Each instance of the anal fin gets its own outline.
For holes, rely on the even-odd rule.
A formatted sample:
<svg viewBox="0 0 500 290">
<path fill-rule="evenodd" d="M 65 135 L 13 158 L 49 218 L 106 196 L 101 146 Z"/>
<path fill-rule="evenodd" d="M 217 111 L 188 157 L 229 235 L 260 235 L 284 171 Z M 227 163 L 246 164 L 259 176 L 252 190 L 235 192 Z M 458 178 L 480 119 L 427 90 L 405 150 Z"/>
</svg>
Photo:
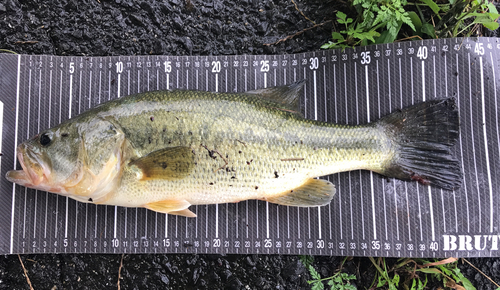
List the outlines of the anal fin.
<svg viewBox="0 0 500 290">
<path fill-rule="evenodd" d="M 308 207 L 321 206 L 329 204 L 336 192 L 334 184 L 326 180 L 310 178 L 299 187 L 285 192 L 279 196 L 265 199 L 269 202 L 287 206 Z"/>
<path fill-rule="evenodd" d="M 143 207 L 157 212 L 175 215 L 190 217 L 196 217 L 196 215 L 187 208 L 192 204 L 185 200 L 178 200 L 172 199 L 170 200 L 163 200 L 146 204 Z"/>
<path fill-rule="evenodd" d="M 176 215 L 188 217 L 198 217 L 193 212 L 188 209 L 184 209 L 184 210 L 169 212 L 169 214 L 174 215 Z"/>
</svg>

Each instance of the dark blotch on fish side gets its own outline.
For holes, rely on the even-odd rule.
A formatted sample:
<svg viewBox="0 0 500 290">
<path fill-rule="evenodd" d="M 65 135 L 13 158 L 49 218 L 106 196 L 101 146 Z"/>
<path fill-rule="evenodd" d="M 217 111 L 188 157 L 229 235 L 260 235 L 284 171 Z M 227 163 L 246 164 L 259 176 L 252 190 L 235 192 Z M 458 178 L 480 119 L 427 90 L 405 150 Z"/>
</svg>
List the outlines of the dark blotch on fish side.
<svg viewBox="0 0 500 290">
<path fill-rule="evenodd" d="M 209 185 L 214 185 L 214 183 L 212 182 L 210 182 Z"/>
<path fill-rule="evenodd" d="M 150 120 L 153 121 L 154 121 L 154 116 L 150 116 Z M 165 130 L 165 129 L 164 128 L 164 130 Z"/>
<path fill-rule="evenodd" d="M 279 176 L 278 172 L 276 170 L 274 173 L 275 178 L 278 178 Z"/>
<path fill-rule="evenodd" d="M 66 137 L 70 135 L 67 133 L 63 133 L 62 132 L 61 137 Z"/>
<path fill-rule="evenodd" d="M 167 168 L 167 166 L 166 162 L 162 162 L 161 165 L 162 168 L 165 169 Z"/>
<path fill-rule="evenodd" d="M 93 202 L 93 199 L 91 198 L 88 199 L 89 202 Z"/>
<path fill-rule="evenodd" d="M 255 186 L 255 190 L 259 189 L 258 188 L 258 186 Z"/>
</svg>

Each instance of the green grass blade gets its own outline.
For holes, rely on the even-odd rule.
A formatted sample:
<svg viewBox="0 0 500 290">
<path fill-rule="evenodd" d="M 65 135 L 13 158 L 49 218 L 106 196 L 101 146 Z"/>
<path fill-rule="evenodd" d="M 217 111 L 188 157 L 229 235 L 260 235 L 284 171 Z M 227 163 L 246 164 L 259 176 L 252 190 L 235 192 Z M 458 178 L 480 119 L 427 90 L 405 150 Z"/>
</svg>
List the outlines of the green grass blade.
<svg viewBox="0 0 500 290">
<path fill-rule="evenodd" d="M 439 6 L 433 1 L 431 0 L 420 0 L 432 9 L 435 14 L 438 14 L 440 10 Z"/>
</svg>

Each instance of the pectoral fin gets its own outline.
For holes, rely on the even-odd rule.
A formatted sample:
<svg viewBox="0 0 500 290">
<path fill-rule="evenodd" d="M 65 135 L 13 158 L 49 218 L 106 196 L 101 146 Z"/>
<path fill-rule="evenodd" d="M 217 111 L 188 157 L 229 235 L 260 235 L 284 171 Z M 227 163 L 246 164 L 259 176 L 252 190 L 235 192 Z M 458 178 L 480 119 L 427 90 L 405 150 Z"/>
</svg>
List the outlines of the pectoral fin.
<svg viewBox="0 0 500 290">
<path fill-rule="evenodd" d="M 171 199 L 173 200 L 164 200 L 146 204 L 144 206 L 145 208 L 162 213 L 184 216 L 189 217 L 196 217 L 196 215 L 187 208 L 192 204 L 185 200 L 177 200 Z"/>
<path fill-rule="evenodd" d="M 190 147 L 183 147 L 179 146 L 179 147 L 166 148 L 154 151 L 130 163 L 129 166 L 135 166 L 141 174 L 139 176 L 140 180 L 151 180 L 155 179 L 172 180 L 178 180 L 187 177 L 192 171 L 194 167 L 194 156 Z"/>
<path fill-rule="evenodd" d="M 321 206 L 329 204 L 333 197 L 335 193 L 335 186 L 330 182 L 326 180 L 319 179 L 315 179 L 311 178 L 299 187 L 285 192 L 279 196 L 265 199 L 269 202 L 289 206 L 306 207 Z"/>
</svg>

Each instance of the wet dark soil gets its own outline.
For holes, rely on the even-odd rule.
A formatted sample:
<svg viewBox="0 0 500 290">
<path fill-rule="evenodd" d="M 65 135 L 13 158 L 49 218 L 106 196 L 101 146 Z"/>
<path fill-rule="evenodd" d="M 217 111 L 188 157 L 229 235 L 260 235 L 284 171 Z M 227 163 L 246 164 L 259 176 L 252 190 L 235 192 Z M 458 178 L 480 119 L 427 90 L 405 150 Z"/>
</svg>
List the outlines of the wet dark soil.
<svg viewBox="0 0 500 290">
<path fill-rule="evenodd" d="M 295 1 L 304 14 L 299 13 L 292 1 L 270 0 L 158 0 L 152 1 L 113 0 L 54 1 L 32 0 L 1 0 L 0 5 L 0 48 L 24 54 L 83 55 L 97 56 L 162 54 L 171 55 L 277 54 L 293 53 L 316 50 L 331 37 L 335 11 L 345 9 L 344 1 L 326 0 L 311 0 Z M 298 256 L 262 255 L 124 255 L 120 274 L 120 288 L 128 289 L 311 289 L 307 281 L 312 278 Z M 122 255 L 22 255 L 21 257 L 34 289 L 116 289 Z M 0 257 L 0 289 L 29 289 L 18 256 L 9 255 Z M 343 270 L 357 276 L 356 284 L 361 289 L 370 287 L 376 272 L 368 258 L 355 258 L 347 262 Z M 316 257 L 312 264 L 322 277 L 331 276 L 339 266 L 342 257 Z M 500 281 L 500 259 L 471 259 L 471 262 L 496 281 Z M 480 289 L 494 289 L 493 284 L 468 265 L 463 263 L 459 269 Z M 293 35 L 295 36 L 276 45 L 265 45 Z"/>
</svg>

